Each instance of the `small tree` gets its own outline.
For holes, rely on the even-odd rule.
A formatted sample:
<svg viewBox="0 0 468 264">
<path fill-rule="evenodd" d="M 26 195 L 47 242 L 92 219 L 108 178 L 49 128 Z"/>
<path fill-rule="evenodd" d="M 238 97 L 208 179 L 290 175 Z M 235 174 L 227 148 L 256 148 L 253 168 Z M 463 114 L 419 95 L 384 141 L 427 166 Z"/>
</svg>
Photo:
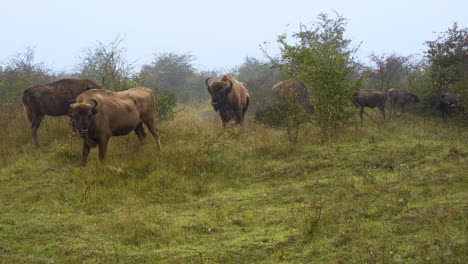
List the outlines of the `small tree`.
<svg viewBox="0 0 468 264">
<path fill-rule="evenodd" d="M 310 121 L 311 117 L 310 113 L 306 111 L 304 107 L 296 100 L 292 97 L 281 100 L 275 100 L 271 102 L 265 106 L 261 109 L 255 112 L 255 119 L 259 122 L 268 125 L 272 127 L 282 128 L 286 128 L 287 133 L 289 142 L 290 143 L 291 151 L 294 151 L 296 146 L 298 142 L 299 130 L 301 125 L 305 123 Z"/>
<path fill-rule="evenodd" d="M 284 77 L 280 71 L 269 63 L 265 62 L 253 57 L 246 57 L 243 64 L 236 69 L 236 78 L 245 83 L 249 92 L 251 98 L 251 102 L 249 106 L 250 110 L 257 110 L 271 102 L 273 98 L 272 86 L 279 82 L 284 80 Z"/>
<path fill-rule="evenodd" d="M 100 82 L 107 89 L 118 91 L 127 89 L 133 86 L 132 76 L 133 65 L 127 62 L 125 58 L 125 48 L 121 47 L 124 38 L 118 36 L 113 41 L 106 43 L 98 42 L 95 47 L 87 48 L 84 51 L 84 55 L 80 58 L 81 60 L 77 66 L 78 76 Z"/>
<path fill-rule="evenodd" d="M 156 105 L 158 112 L 158 116 L 160 120 L 167 120 L 172 118 L 174 114 L 173 109 L 177 102 L 174 94 L 164 90 L 155 85 L 148 85 L 148 73 L 143 70 L 138 73 L 133 73 L 133 65 L 127 62 L 125 55 L 125 49 L 121 46 L 123 39 L 119 36 L 108 44 L 99 42 L 95 47 L 86 49 L 85 53 L 77 67 L 79 77 L 100 81 L 105 88 L 110 90 L 119 91 L 139 86 L 146 86 L 152 89 L 155 95 Z"/>
<path fill-rule="evenodd" d="M 35 57 L 36 52 L 34 48 L 28 47 L 22 52 L 18 52 L 7 61 L 0 67 L 0 100 L 3 101 L 9 100 L 13 98 L 18 101 L 23 90 L 34 85 L 43 84 L 53 81 L 55 77 L 51 70 L 45 66 L 43 62 L 36 62 Z"/>
<path fill-rule="evenodd" d="M 458 24 L 454 22 L 453 26 L 433 41 L 428 41 L 424 43 L 428 46 L 428 50 L 425 52 L 430 64 L 429 72 L 435 91 L 439 91 L 446 90 L 454 92 L 462 92 L 467 93 L 468 81 L 468 28 L 458 28 Z"/>
<path fill-rule="evenodd" d="M 406 63 L 405 70 L 405 80 L 400 86 L 401 89 L 415 93 L 419 99 L 419 103 L 414 106 L 412 106 L 420 112 L 429 113 L 436 113 L 434 106 L 434 102 L 433 97 L 435 93 L 434 89 L 431 86 L 430 76 L 428 70 L 428 61 L 424 58 L 419 58 L 414 56 Z"/>
<path fill-rule="evenodd" d="M 142 71 L 146 76 L 145 82 L 144 84 L 149 87 L 158 87 L 163 90 L 173 93 L 180 99 L 185 102 L 198 99 L 203 98 L 202 91 L 204 84 L 202 78 L 199 78 L 196 73 L 192 61 L 194 60 L 194 56 L 188 53 L 186 54 L 164 53 L 160 54 L 157 54 L 151 64 L 143 66 Z"/>
<path fill-rule="evenodd" d="M 305 84 L 311 95 L 311 100 L 316 110 L 315 117 L 326 137 L 347 123 L 353 113 L 346 108 L 352 96 L 362 84 L 362 77 L 358 80 L 353 79 L 355 64 L 352 56 L 356 50 L 348 48 L 351 41 L 344 37 L 346 23 L 344 17 L 337 15 L 336 19 L 331 19 L 323 13 L 318 16 L 318 22 L 313 24 L 310 28 L 304 25 L 300 25 L 300 31 L 291 35 L 297 42 L 289 45 L 286 34 L 279 36 L 277 41 L 280 45 L 281 56 L 280 67 L 288 77 L 296 77 Z"/>
<path fill-rule="evenodd" d="M 370 90 L 377 90 L 386 91 L 391 88 L 396 88 L 402 86 L 408 76 L 410 57 L 400 56 L 393 54 L 388 56 L 384 55 L 379 56 L 375 54 L 371 54 L 370 57 L 372 64 L 373 64 L 369 72 L 369 78 L 367 81 L 367 85 Z"/>
</svg>

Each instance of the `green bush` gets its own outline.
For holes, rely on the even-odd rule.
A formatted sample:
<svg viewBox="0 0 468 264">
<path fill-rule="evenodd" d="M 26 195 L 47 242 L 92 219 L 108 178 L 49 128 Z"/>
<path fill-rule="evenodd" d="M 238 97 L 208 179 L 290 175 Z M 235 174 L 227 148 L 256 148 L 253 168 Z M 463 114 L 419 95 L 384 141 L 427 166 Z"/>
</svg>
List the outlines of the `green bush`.
<svg viewBox="0 0 468 264">
<path fill-rule="evenodd" d="M 155 89 L 154 89 L 156 106 L 158 114 L 158 119 L 161 120 L 169 120 L 173 119 L 175 114 L 174 109 L 177 103 L 177 98 L 175 94 L 169 91 L 164 90 L 157 88 Z"/>
<path fill-rule="evenodd" d="M 299 128 L 301 124 L 311 121 L 312 117 L 311 113 L 308 113 L 301 104 L 296 101 L 292 99 L 293 100 L 277 101 L 269 104 L 261 110 L 256 111 L 255 115 L 255 119 L 260 123 L 273 127 L 282 128 L 286 129 L 288 135 L 288 139 L 290 143 L 291 150 L 294 150 L 298 140 Z"/>
<path fill-rule="evenodd" d="M 288 77 L 295 77 L 305 84 L 311 95 L 311 102 L 315 106 L 317 125 L 322 129 L 324 137 L 333 134 L 346 125 L 353 114 L 348 107 L 350 99 L 362 84 L 362 78 L 356 81 L 355 72 L 355 63 L 352 55 L 357 51 L 349 48 L 350 41 L 344 37 L 346 23 L 344 18 L 338 15 L 336 19 L 329 19 L 326 14 L 320 14 L 316 23 L 310 28 L 304 25 L 300 26 L 300 31 L 292 35 L 297 41 L 289 45 L 287 35 L 282 35 L 278 37 L 281 53 L 281 67 Z"/>
</svg>

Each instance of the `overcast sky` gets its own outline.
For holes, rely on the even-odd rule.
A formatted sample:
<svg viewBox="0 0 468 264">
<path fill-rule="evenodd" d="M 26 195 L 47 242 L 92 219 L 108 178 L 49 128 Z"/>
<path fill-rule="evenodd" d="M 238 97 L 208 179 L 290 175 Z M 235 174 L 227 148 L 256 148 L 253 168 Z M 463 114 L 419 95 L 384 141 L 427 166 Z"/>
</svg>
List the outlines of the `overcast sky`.
<svg viewBox="0 0 468 264">
<path fill-rule="evenodd" d="M 158 1 L 142 0 L 83 0 L 77 1 L 55 0 L 2 0 L 0 4 L 0 23 L 1 27 L 0 50 L 0 61 L 5 61 L 16 53 L 22 51 L 28 46 L 36 48 L 37 61 L 42 61 L 55 70 L 72 70 L 84 48 L 91 47 L 98 42 L 108 43 L 120 35 L 126 36 L 123 45 L 127 50 L 126 55 L 127 59 L 139 65 L 150 62 L 156 53 L 168 52 L 183 53 L 189 52 L 195 56 L 195 64 L 198 69 L 207 69 L 227 70 L 242 63 L 246 56 L 265 58 L 258 46 L 266 41 L 272 43 L 269 47 L 270 53 L 277 53 L 274 43 L 278 34 L 296 32 L 300 23 L 309 24 L 316 20 L 318 14 L 323 12 L 333 15 L 334 10 L 348 19 L 347 36 L 356 44 L 362 42 L 358 55 L 363 61 L 373 52 L 377 54 L 388 54 L 395 53 L 402 55 L 422 54 L 425 49 L 424 41 L 433 40 L 455 22 L 461 27 L 468 27 L 468 1 L 456 0 L 395 0 L 389 1 L 367 0 L 360 1 L 330 0 L 325 1 L 305 0 L 289 0 L 285 1 L 271 0 L 233 0 L 229 1 L 215 0 L 197 0 L 191 1 L 169 0 Z"/>
</svg>

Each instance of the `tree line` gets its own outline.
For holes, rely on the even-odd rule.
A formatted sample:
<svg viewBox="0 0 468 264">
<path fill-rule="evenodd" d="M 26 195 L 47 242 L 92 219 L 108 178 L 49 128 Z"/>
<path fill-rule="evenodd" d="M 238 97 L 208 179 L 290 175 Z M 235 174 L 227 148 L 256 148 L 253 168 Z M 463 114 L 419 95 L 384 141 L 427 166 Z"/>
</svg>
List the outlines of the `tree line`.
<svg viewBox="0 0 468 264">
<path fill-rule="evenodd" d="M 271 86 L 288 78 L 297 78 L 305 84 L 311 95 L 312 102 L 316 108 L 316 120 L 326 130 L 334 130 L 346 124 L 352 114 L 346 107 L 352 94 L 360 89 L 387 91 L 390 87 L 415 92 L 422 99 L 417 109 L 422 112 L 431 112 L 431 96 L 442 90 L 468 94 L 468 29 L 459 27 L 456 23 L 436 38 L 425 42 L 426 50 L 423 54 L 404 56 L 396 54 L 369 54 L 369 63 L 362 63 L 355 56 L 358 47 L 352 45 L 352 41 L 346 38 L 346 19 L 338 14 L 332 18 L 326 14 L 320 14 L 310 27 L 301 24 L 298 31 L 289 36 L 285 34 L 278 36 L 279 54 L 274 56 L 265 52 L 265 58 L 246 57 L 242 64 L 231 70 L 238 79 L 246 83 L 252 98 L 251 109 L 255 111 L 263 108 L 272 101 Z M 218 77 L 225 72 L 195 69 L 194 63 L 195 57 L 189 53 L 156 53 L 150 63 L 138 66 L 128 61 L 125 55 L 126 50 L 123 46 L 124 37 L 119 36 L 107 43 L 97 42 L 94 46 L 85 48 L 72 72 L 54 72 L 43 63 L 35 60 L 35 48 L 27 48 L 0 63 L 0 100 L 3 105 L 10 103 L 18 103 L 22 91 L 26 88 L 64 78 L 88 78 L 101 83 L 107 89 L 118 91 L 137 86 L 149 87 L 155 92 L 161 119 L 170 119 L 173 114 L 173 108 L 177 102 L 186 103 L 202 102 L 209 98 L 204 85 L 204 80 L 208 77 Z"/>
</svg>

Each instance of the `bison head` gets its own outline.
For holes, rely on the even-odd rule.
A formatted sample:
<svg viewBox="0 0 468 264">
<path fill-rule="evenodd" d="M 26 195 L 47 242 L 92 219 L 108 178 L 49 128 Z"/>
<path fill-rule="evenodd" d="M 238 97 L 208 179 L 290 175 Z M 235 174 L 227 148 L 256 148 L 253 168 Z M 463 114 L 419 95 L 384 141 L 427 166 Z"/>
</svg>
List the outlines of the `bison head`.
<svg viewBox="0 0 468 264">
<path fill-rule="evenodd" d="M 91 104 L 85 103 L 76 103 L 76 101 L 69 101 L 70 109 L 69 114 L 71 118 L 70 123 L 74 131 L 78 131 L 82 137 L 86 137 L 87 135 L 93 119 L 96 113 L 98 112 L 96 108 L 98 104 L 96 100 L 90 98 Z"/>
<path fill-rule="evenodd" d="M 229 85 L 224 82 L 213 82 L 210 86 L 209 81 L 210 78 L 207 78 L 205 82 L 205 83 L 210 94 L 212 98 L 211 104 L 213 107 L 215 111 L 217 111 L 223 109 L 227 103 L 227 98 L 228 94 L 232 91 L 232 87 L 233 85 L 232 81 L 228 79 L 229 83 Z"/>
<path fill-rule="evenodd" d="M 410 95 L 410 99 L 414 104 L 419 103 L 419 99 L 418 96 L 412 93 Z"/>
</svg>

